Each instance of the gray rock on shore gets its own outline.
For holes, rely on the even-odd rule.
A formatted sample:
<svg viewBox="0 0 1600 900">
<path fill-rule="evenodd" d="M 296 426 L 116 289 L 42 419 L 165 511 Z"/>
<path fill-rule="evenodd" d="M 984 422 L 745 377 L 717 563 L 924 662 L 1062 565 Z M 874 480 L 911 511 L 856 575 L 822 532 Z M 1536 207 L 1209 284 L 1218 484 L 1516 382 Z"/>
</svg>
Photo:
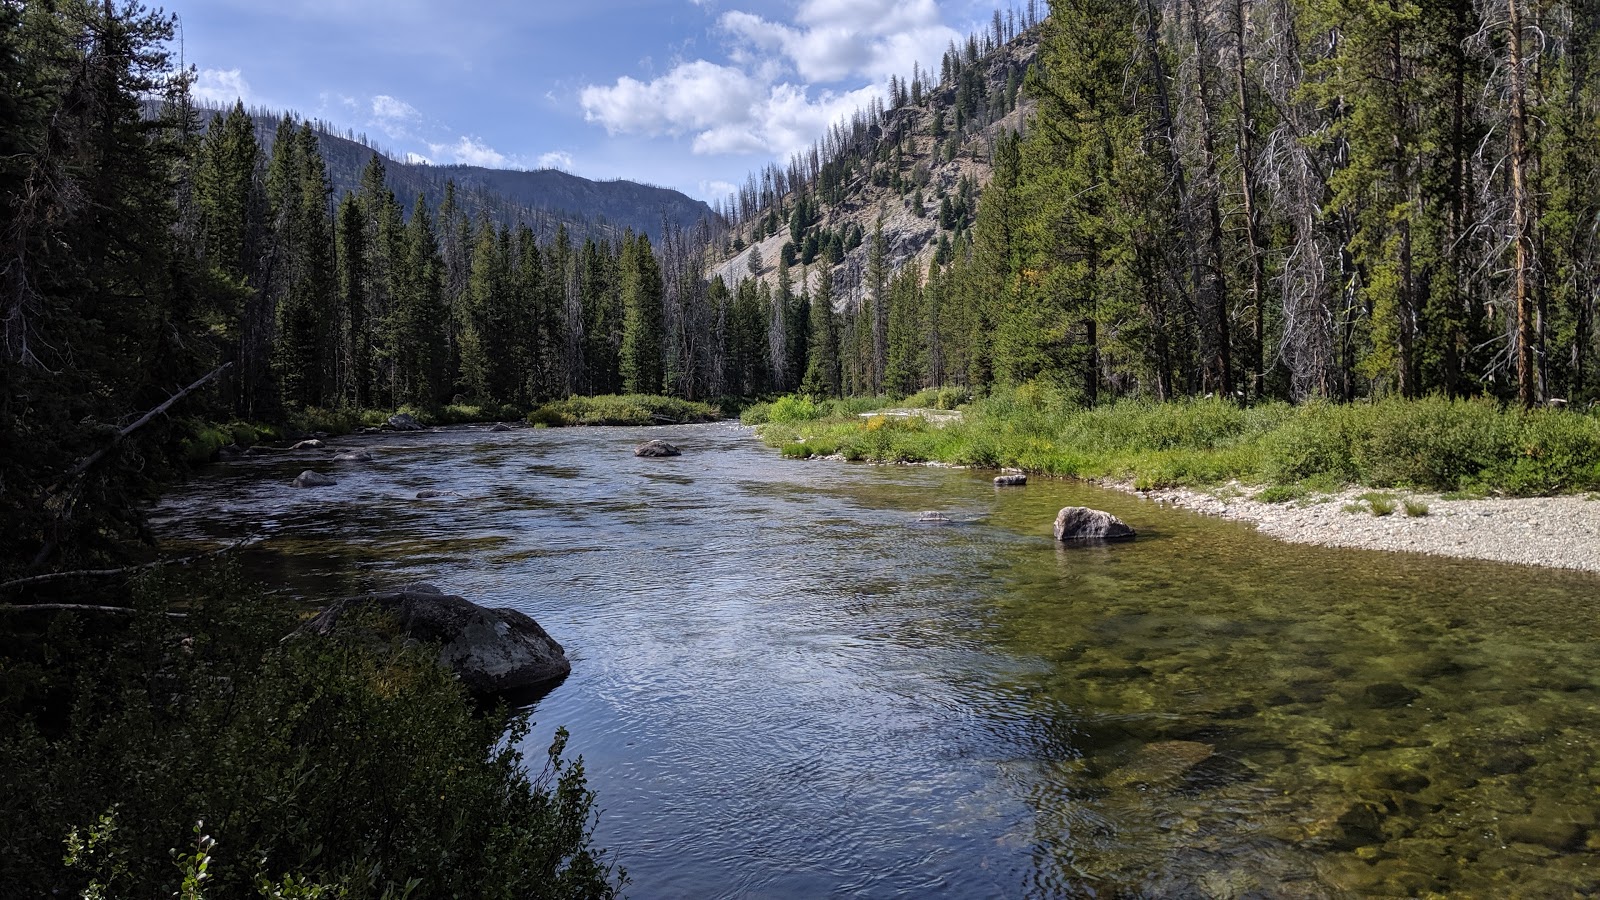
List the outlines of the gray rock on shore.
<svg viewBox="0 0 1600 900">
<path fill-rule="evenodd" d="M 307 469 L 294 479 L 293 485 L 298 488 L 306 488 L 332 486 L 337 484 L 337 480 L 329 476 Z"/>
<path fill-rule="evenodd" d="M 411 415 L 404 413 L 400 413 L 390 417 L 387 421 L 388 426 L 398 431 L 418 431 L 423 430 L 423 426 Z"/>
<path fill-rule="evenodd" d="M 454 672 L 471 692 L 482 698 L 536 688 L 566 676 L 572 670 L 562 648 L 535 620 L 520 611 L 504 608 L 486 608 L 457 596 L 446 595 L 434 585 L 418 584 L 337 601 L 296 633 L 325 636 L 333 631 L 344 617 L 363 607 L 374 607 L 395 617 L 399 633 L 408 638 L 440 645 L 439 663 Z"/>
<path fill-rule="evenodd" d="M 635 457 L 659 458 L 681 456 L 681 450 L 675 446 L 663 440 L 653 439 L 637 446 L 634 452 Z"/>
<path fill-rule="evenodd" d="M 1130 540 L 1135 537 L 1135 531 L 1128 525 L 1109 513 L 1085 507 L 1066 507 L 1059 512 L 1054 527 L 1055 539 L 1062 542 L 1089 541 L 1117 541 Z"/>
</svg>

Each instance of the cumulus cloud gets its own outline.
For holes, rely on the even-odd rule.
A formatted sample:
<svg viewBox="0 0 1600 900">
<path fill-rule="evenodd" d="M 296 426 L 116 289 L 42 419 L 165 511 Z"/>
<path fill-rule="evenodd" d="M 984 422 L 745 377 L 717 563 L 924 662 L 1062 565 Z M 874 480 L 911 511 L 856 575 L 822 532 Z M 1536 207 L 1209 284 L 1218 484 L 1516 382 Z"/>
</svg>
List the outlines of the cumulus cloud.
<svg viewBox="0 0 1600 900">
<path fill-rule="evenodd" d="M 809 82 L 831 82 L 850 77 L 865 77 L 884 82 L 891 75 L 909 75 L 912 62 L 934 59 L 959 33 L 944 24 L 936 0 L 807 0 L 798 8 L 794 24 L 777 23 L 747 12 L 730 11 L 720 18 L 721 28 L 744 44 L 735 51 L 750 59 L 757 53 L 780 53 L 802 78 Z"/>
<path fill-rule="evenodd" d="M 406 152 L 404 162 L 411 165 L 433 165 L 433 160 L 428 157 L 422 155 L 414 152 Z"/>
<path fill-rule="evenodd" d="M 763 87 L 742 70 L 699 60 L 677 66 L 665 75 L 645 83 L 624 75 L 613 86 L 587 86 L 579 94 L 587 120 L 604 125 L 609 133 L 641 133 L 649 135 L 678 134 L 715 127 L 744 117 L 763 92 Z"/>
<path fill-rule="evenodd" d="M 570 172 L 574 165 L 574 159 L 571 154 L 565 151 L 551 151 L 541 155 L 538 159 L 538 168 L 553 169 Z"/>
<path fill-rule="evenodd" d="M 231 105 L 238 100 L 249 104 L 253 102 L 253 95 L 249 84 L 243 77 L 240 69 L 235 68 L 230 70 L 204 69 L 199 71 L 191 92 L 196 99 L 218 105 Z"/>
<path fill-rule="evenodd" d="M 780 158 L 807 147 L 832 123 L 882 96 L 890 75 L 909 76 L 913 62 L 928 64 L 960 35 L 944 23 L 937 0 L 803 0 L 790 22 L 774 21 L 741 9 L 724 12 L 717 20 L 720 33 L 727 38 L 727 64 L 700 59 L 679 63 L 666 73 L 645 82 L 625 75 L 609 85 L 589 85 L 579 93 L 585 119 L 604 126 L 609 134 L 631 134 L 651 137 L 691 135 L 692 152 L 705 155 L 767 153 Z"/>
<path fill-rule="evenodd" d="M 458 164 L 491 168 L 505 168 L 511 163 L 510 159 L 473 136 L 461 136 L 454 144 L 429 144 L 429 151 L 435 159 L 446 160 Z"/>
</svg>

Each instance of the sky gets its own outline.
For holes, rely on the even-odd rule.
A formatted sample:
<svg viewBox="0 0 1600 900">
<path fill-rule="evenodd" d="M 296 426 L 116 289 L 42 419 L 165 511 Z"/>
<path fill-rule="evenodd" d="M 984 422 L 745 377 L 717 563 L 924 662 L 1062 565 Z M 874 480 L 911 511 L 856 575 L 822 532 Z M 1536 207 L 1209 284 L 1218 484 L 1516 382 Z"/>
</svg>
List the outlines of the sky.
<svg viewBox="0 0 1600 900">
<path fill-rule="evenodd" d="M 987 27 L 996 8 L 1012 8 L 1006 0 L 340 0 L 167 0 L 181 22 L 181 60 L 198 71 L 196 94 L 206 100 L 287 110 L 352 130 L 397 158 L 509 168 L 557 168 L 591 179 L 623 178 L 669 187 L 708 201 L 722 199 L 751 172 L 809 146 L 830 123 L 884 94 L 889 76 L 909 77 L 914 62 L 935 72 L 948 44 Z"/>
</svg>

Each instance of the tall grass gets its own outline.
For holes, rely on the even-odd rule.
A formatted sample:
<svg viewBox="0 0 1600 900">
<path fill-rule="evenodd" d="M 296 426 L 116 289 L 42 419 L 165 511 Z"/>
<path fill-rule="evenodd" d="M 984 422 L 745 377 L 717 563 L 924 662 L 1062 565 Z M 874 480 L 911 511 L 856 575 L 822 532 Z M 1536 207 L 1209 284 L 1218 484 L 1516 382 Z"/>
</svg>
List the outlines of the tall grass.
<svg viewBox="0 0 1600 900">
<path fill-rule="evenodd" d="M 1502 409 L 1491 401 L 1389 400 L 1344 405 L 1267 403 L 1245 408 L 1224 401 L 1192 399 L 1163 403 L 1128 401 L 1086 410 L 1046 386 L 1032 384 L 1004 390 L 963 407 L 962 420 L 937 426 L 918 419 L 861 419 L 810 401 L 786 397 L 767 406 L 761 419 L 763 438 L 790 456 L 841 455 L 849 459 L 884 461 L 933 460 L 984 467 L 1014 466 L 1051 475 L 1132 480 L 1137 487 L 1204 486 L 1233 480 L 1277 487 L 1358 484 L 1379 488 L 1535 495 L 1600 488 L 1600 417 L 1571 411 Z"/>
</svg>

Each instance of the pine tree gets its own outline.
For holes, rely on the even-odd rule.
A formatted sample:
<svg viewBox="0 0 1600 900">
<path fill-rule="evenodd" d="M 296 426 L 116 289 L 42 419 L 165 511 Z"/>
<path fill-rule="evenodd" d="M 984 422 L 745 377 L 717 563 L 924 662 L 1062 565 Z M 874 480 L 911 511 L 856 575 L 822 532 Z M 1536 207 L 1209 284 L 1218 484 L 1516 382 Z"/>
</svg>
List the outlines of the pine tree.
<svg viewBox="0 0 1600 900">
<path fill-rule="evenodd" d="M 620 357 L 622 388 L 625 393 L 657 394 L 663 389 L 663 285 L 661 273 L 647 235 L 626 236 L 620 262 L 623 321 Z"/>
</svg>

